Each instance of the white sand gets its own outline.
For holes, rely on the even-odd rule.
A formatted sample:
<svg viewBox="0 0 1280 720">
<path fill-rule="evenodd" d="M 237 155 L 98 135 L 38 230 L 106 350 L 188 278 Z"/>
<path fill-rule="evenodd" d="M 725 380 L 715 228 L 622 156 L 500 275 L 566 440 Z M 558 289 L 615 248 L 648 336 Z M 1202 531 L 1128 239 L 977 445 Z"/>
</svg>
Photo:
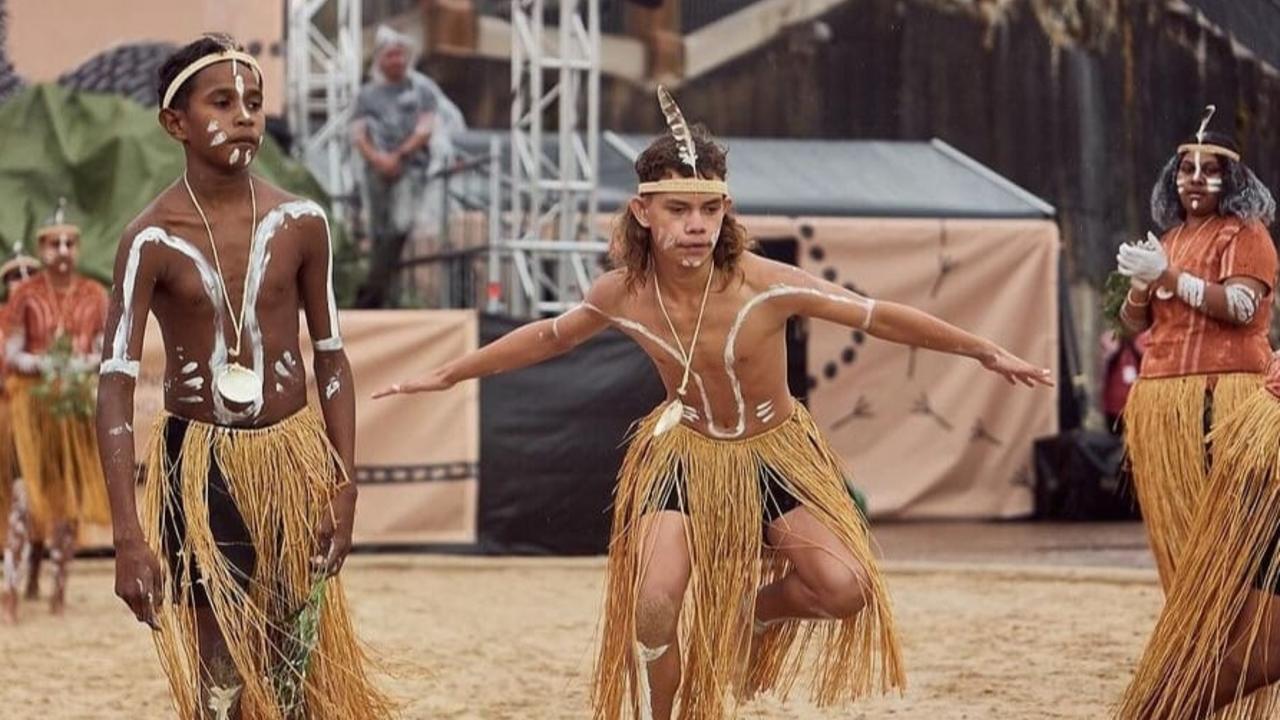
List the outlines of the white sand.
<svg viewBox="0 0 1280 720">
<path fill-rule="evenodd" d="M 1150 571 L 1000 569 L 892 564 L 888 576 L 912 684 L 904 697 L 872 699 L 849 709 L 820 712 L 797 697 L 785 703 L 769 697 L 750 705 L 745 718 L 889 718 L 937 720 L 963 719 L 1102 718 L 1123 687 L 1155 617 L 1160 597 Z M 404 705 L 404 717 L 418 719 L 584 718 L 604 565 L 600 559 L 501 559 L 411 556 L 356 557 L 343 572 L 363 637 L 379 651 L 393 675 L 385 685 Z M 25 603 L 20 626 L 0 628 L 0 717 L 12 720 L 40 719 L 170 718 L 166 689 L 146 630 L 112 594 L 112 563 L 96 559 L 75 565 L 67 617 L 51 618 L 44 603 Z"/>
</svg>

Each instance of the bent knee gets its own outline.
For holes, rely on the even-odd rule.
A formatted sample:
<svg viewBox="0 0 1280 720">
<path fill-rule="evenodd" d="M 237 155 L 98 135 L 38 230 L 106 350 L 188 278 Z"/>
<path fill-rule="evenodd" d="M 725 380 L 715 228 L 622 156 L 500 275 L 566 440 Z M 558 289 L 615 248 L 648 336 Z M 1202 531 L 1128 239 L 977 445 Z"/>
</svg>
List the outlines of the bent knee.
<svg viewBox="0 0 1280 720">
<path fill-rule="evenodd" d="M 681 599 L 668 593 L 656 592 L 641 595 L 636 608 L 636 637 L 642 643 L 650 647 L 656 647 L 671 643 L 676 636 L 679 619 Z"/>
<path fill-rule="evenodd" d="M 819 609 L 823 614 L 836 619 L 855 616 L 867 606 L 869 595 L 869 585 L 865 573 L 842 567 L 823 571 L 816 582 L 816 587 L 812 587 Z"/>
</svg>

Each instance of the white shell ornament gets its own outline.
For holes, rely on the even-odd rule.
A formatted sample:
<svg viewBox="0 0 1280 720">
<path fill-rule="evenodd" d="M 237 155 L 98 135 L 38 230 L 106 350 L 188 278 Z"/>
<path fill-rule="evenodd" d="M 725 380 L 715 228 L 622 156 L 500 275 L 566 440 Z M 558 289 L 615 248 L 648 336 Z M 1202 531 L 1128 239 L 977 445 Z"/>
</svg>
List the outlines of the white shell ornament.
<svg viewBox="0 0 1280 720">
<path fill-rule="evenodd" d="M 263 395 L 263 381 L 261 377 L 251 370 L 238 364 L 228 364 L 216 369 L 214 375 L 214 384 L 217 391 L 222 397 L 231 402 L 239 404 L 252 404 L 260 400 Z"/>
<path fill-rule="evenodd" d="M 659 417 L 653 431 L 654 437 L 659 436 L 670 430 L 680 423 L 684 413 L 684 407 L 682 402 L 678 398 L 669 403 Z"/>
</svg>

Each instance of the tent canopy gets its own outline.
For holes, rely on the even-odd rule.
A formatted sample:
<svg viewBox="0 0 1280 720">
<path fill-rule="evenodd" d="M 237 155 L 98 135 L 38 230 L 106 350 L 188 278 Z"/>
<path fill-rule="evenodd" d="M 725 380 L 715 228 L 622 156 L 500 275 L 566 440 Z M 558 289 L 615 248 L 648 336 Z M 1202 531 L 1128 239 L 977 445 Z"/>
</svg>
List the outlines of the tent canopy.
<svg viewBox="0 0 1280 720">
<path fill-rule="evenodd" d="M 1053 207 L 940 140 L 925 142 L 851 140 L 803 140 L 747 138 L 718 138 L 729 151 L 729 183 L 739 215 L 859 217 L 1044 218 L 1056 214 Z M 652 140 L 647 136 L 605 133 L 600 142 L 599 210 L 606 212 L 616 211 L 634 194 L 635 180 L 632 158 Z M 456 143 L 471 154 L 486 154 L 490 138 L 498 135 L 504 156 L 508 154 L 508 135 L 491 131 L 466 132 Z M 543 143 L 550 157 L 557 157 L 555 136 Z"/>
</svg>

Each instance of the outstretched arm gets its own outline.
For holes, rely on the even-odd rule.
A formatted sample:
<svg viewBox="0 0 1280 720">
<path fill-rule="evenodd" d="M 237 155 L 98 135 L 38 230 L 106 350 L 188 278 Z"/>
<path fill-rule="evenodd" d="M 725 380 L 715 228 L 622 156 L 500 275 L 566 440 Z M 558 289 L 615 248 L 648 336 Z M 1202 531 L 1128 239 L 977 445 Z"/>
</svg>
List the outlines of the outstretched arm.
<svg viewBox="0 0 1280 720">
<path fill-rule="evenodd" d="M 786 295 L 790 313 L 817 318 L 864 330 L 870 335 L 891 342 L 974 358 L 986 368 L 1003 376 L 1012 384 L 1019 382 L 1029 386 L 1036 384 L 1053 385 L 1049 370 L 1036 367 L 1018 358 L 991 341 L 963 330 L 925 312 L 893 302 L 875 301 L 850 290 L 797 271 L 794 276 L 797 281 L 796 292 Z"/>
<path fill-rule="evenodd" d="M 341 338 L 332 277 L 332 250 L 327 220 L 321 216 L 305 225 L 303 265 L 299 274 L 302 303 L 314 351 L 312 371 L 315 377 L 327 437 L 341 460 L 341 475 L 344 480 L 332 501 L 331 512 L 326 515 L 317 529 L 314 562 L 316 568 L 330 575 L 338 573 L 351 548 L 357 489 L 355 482 L 355 391 L 351 369 Z"/>
<path fill-rule="evenodd" d="M 160 568 L 157 559 L 145 541 L 137 513 L 135 497 L 134 393 L 155 279 L 154 269 L 144 256 L 146 241 L 142 232 L 135 237 L 127 232 L 118 248 L 103 346 L 96 412 L 97 439 L 111 506 L 113 535 L 116 558 L 116 594 L 129 606 L 139 620 L 155 626 L 155 608 L 161 599 Z"/>
<path fill-rule="evenodd" d="M 524 325 L 493 342 L 429 372 L 422 378 L 388 387 L 373 393 L 375 398 L 394 394 L 444 390 L 461 381 L 514 370 L 536 364 L 566 352 L 608 327 L 610 321 L 588 302 L 571 309 L 558 317 L 538 321 Z"/>
</svg>

